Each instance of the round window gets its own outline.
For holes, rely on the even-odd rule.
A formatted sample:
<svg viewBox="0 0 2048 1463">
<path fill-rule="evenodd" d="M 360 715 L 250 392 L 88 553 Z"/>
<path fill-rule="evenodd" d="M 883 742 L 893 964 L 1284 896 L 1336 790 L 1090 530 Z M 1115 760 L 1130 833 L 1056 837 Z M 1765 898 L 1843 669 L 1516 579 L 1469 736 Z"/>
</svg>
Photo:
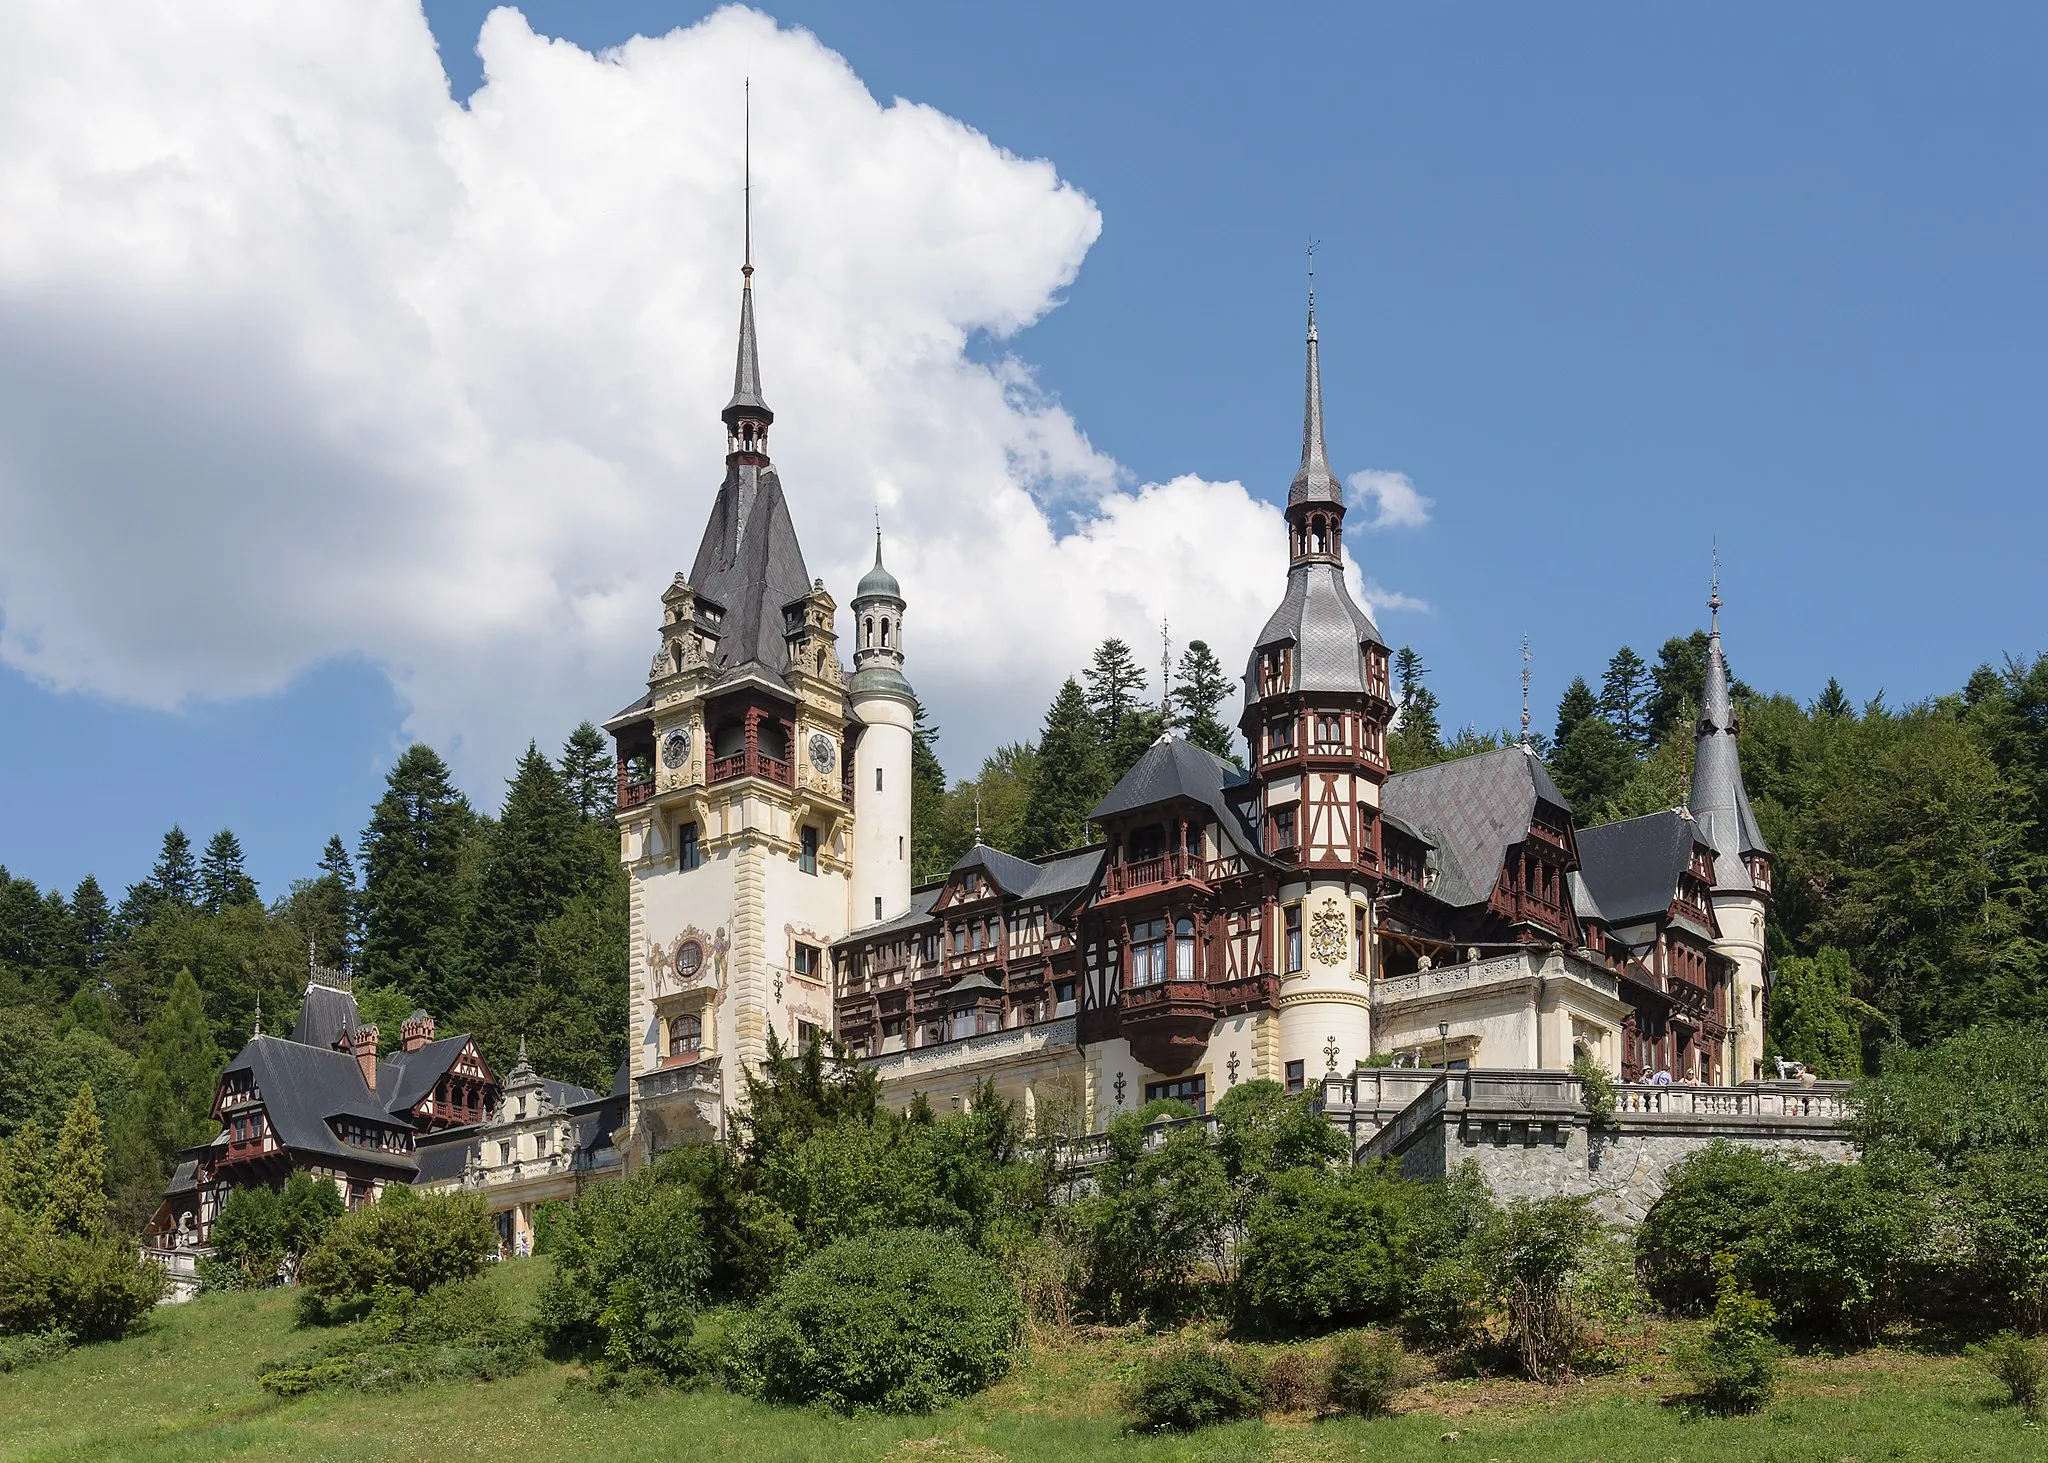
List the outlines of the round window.
<svg viewBox="0 0 2048 1463">
<path fill-rule="evenodd" d="M 696 940 L 686 940 L 681 943 L 676 952 L 674 964 L 678 975 L 687 978 L 697 973 L 702 964 L 702 947 Z"/>
</svg>

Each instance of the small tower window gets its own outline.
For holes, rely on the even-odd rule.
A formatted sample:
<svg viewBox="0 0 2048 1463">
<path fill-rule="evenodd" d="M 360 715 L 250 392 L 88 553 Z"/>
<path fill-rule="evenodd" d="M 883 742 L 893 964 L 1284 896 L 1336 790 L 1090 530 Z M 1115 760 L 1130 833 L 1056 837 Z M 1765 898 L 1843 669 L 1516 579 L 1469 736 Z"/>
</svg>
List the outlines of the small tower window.
<svg viewBox="0 0 2048 1463">
<path fill-rule="evenodd" d="M 880 921 L 882 917 L 882 912 L 883 902 L 881 896 L 874 897 L 874 917 L 876 921 Z"/>
<path fill-rule="evenodd" d="M 884 616 L 881 621 L 880 631 L 881 635 L 881 646 L 886 649 L 890 647 L 890 623 L 888 617 Z"/>
<path fill-rule="evenodd" d="M 1285 956 L 1285 970 L 1289 973 L 1299 973 L 1303 967 L 1302 922 L 1302 909 L 1299 903 L 1286 906 L 1284 912 Z"/>
<path fill-rule="evenodd" d="M 875 621 L 871 615 L 864 621 L 864 643 L 869 646 L 875 645 Z"/>
<path fill-rule="evenodd" d="M 669 1053 L 672 1058 L 699 1052 L 701 1048 L 701 1018 L 694 1014 L 684 1014 L 672 1018 L 669 1023 Z"/>
<path fill-rule="evenodd" d="M 875 792 L 879 792 L 883 791 L 883 768 L 878 765 L 875 770 Z"/>
<path fill-rule="evenodd" d="M 813 875 L 817 874 L 819 835 L 815 827 L 804 827 L 801 832 L 798 866 L 801 872 Z"/>
<path fill-rule="evenodd" d="M 678 848 L 678 867 L 680 871 L 691 871 L 701 866 L 701 853 L 699 839 L 699 826 L 695 821 L 679 825 L 677 838 Z"/>
<path fill-rule="evenodd" d="M 1184 917 L 1177 920 L 1175 928 L 1175 980 L 1191 981 L 1197 978 L 1195 953 L 1196 944 L 1193 922 Z"/>
</svg>

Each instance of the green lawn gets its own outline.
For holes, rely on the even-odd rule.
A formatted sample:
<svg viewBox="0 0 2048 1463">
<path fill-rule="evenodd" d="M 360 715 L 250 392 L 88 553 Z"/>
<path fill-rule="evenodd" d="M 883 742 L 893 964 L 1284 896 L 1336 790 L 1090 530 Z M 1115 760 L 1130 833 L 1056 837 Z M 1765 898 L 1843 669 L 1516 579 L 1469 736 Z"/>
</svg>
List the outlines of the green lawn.
<svg viewBox="0 0 2048 1463">
<path fill-rule="evenodd" d="M 759 1405 L 715 1391 L 606 1402 L 563 1390 L 568 1369 L 548 1366 L 500 1383 L 438 1386 L 395 1396 L 317 1396 L 283 1403 L 268 1398 L 251 1379 L 257 1362 L 299 1349 L 288 1294 L 210 1297 L 161 1311 L 143 1335 L 0 1379 L 0 1459 L 198 1460 L 224 1458 L 314 1460 L 331 1459 L 703 1459 L 726 1463 L 886 1459 L 893 1463 L 994 1463 L 998 1460 L 1299 1460 L 1391 1459 L 1717 1463 L 1873 1463 L 1877 1460 L 2048 1459 L 2048 1432 L 1988 1403 L 1992 1387 L 1959 1359 L 1891 1352 L 1799 1361 L 1778 1401 L 1760 1418 L 1696 1421 L 1659 1400 L 1675 1386 L 1656 1354 L 1631 1371 L 1553 1391 L 1504 1381 L 1434 1382 L 1404 1397 L 1402 1414 L 1382 1420 L 1245 1424 L 1178 1439 L 1127 1436 L 1115 1412 L 1115 1390 L 1143 1347 L 1140 1338 L 1116 1335 L 1036 1350 L 1002 1387 L 930 1418 L 850 1420 Z M 529 1294 L 542 1261 L 501 1265 L 497 1282 Z"/>
</svg>

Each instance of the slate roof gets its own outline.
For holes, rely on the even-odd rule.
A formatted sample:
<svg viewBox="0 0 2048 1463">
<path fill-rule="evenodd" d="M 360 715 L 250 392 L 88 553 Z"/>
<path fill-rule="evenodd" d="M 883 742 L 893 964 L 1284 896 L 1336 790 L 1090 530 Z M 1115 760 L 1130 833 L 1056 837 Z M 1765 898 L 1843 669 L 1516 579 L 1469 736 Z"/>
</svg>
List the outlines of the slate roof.
<svg viewBox="0 0 2048 1463">
<path fill-rule="evenodd" d="M 1289 643 L 1295 647 L 1290 666 L 1290 691 L 1328 691 L 1362 693 L 1367 689 L 1363 644 L 1385 645 L 1371 617 L 1352 600 L 1340 564 L 1321 559 L 1292 564 L 1284 597 L 1255 640 L 1245 673 L 1245 704 L 1248 709 L 1261 699 L 1260 661 L 1265 650 Z"/>
<path fill-rule="evenodd" d="M 744 280 L 733 396 L 725 407 L 725 413 L 766 417 L 772 421 L 773 415 L 762 394 L 750 280 Z"/>
<path fill-rule="evenodd" d="M 291 1036 L 292 1041 L 322 1048 L 331 1048 L 344 1032 L 351 1034 L 362 1024 L 358 1007 L 350 992 L 316 983 L 308 983 Z"/>
<path fill-rule="evenodd" d="M 423 1138 L 416 1148 L 417 1179 L 422 1184 L 447 1181 L 460 1178 L 476 1145 L 473 1128 L 443 1130 L 448 1134 L 460 1134 L 431 1142 Z"/>
<path fill-rule="evenodd" d="M 1679 810 L 1673 809 L 1577 831 L 1581 877 L 1610 925 L 1623 926 L 1663 915 L 1677 895 L 1680 877 L 1688 867 L 1700 829 Z"/>
<path fill-rule="evenodd" d="M 1439 876 L 1430 896 L 1455 908 L 1486 901 L 1496 886 L 1507 848 L 1526 839 L 1538 798 L 1569 814 L 1569 806 L 1538 759 L 1515 746 L 1454 759 L 1390 777 L 1382 790 L 1382 809 L 1413 827 L 1419 827 L 1438 851 Z"/>
<path fill-rule="evenodd" d="M 1088 816 L 1097 821 L 1183 797 L 1208 808 L 1237 852 L 1256 858 L 1261 857 L 1255 837 L 1225 793 L 1249 782 L 1249 775 L 1233 763 L 1177 736 L 1152 745 Z"/>
<path fill-rule="evenodd" d="M 920 926 L 927 921 L 932 907 L 943 888 L 943 882 L 919 887 L 912 891 L 910 907 L 903 912 L 882 921 L 858 927 L 834 943 L 867 939 L 877 935 Z"/>
<path fill-rule="evenodd" d="M 379 1062 L 378 1094 L 393 1113 L 406 1113 L 427 1095 L 458 1058 L 471 1039 L 466 1035 L 456 1035 L 429 1042 L 411 1052 L 394 1052 Z"/>
<path fill-rule="evenodd" d="M 1711 633 L 1689 806 L 1706 842 L 1716 850 L 1714 887 L 1718 890 L 1751 890 L 1754 886 L 1743 859 L 1744 854 L 1769 852 L 1749 801 L 1740 767 L 1736 722 L 1717 623 L 1718 591 L 1715 596 L 1716 625 Z"/>
<path fill-rule="evenodd" d="M 1313 502 L 1342 503 L 1342 485 L 1329 467 L 1324 439 L 1322 395 L 1320 381 L 1318 337 L 1311 294 L 1308 313 L 1304 428 L 1302 462 L 1290 486 L 1287 506 Z"/>
<path fill-rule="evenodd" d="M 356 1059 L 349 1054 L 281 1038 L 258 1036 L 252 1037 L 227 1065 L 228 1074 L 248 1070 L 260 1091 L 263 1106 L 280 1141 L 290 1149 L 383 1164 L 411 1173 L 416 1164 L 409 1156 L 344 1144 L 329 1123 L 346 1117 L 372 1126 L 410 1130 L 410 1123 L 389 1113 L 366 1085 Z"/>
</svg>

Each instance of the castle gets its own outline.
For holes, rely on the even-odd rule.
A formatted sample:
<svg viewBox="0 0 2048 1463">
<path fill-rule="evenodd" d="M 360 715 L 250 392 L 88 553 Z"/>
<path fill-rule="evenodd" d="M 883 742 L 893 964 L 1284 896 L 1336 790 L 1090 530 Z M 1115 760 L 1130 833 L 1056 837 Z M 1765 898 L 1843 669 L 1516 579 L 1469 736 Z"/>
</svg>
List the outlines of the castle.
<svg viewBox="0 0 2048 1463">
<path fill-rule="evenodd" d="M 841 664 L 835 599 L 808 571 L 771 456 L 748 264 L 743 272 L 735 389 L 723 412 L 728 463 L 691 571 L 667 587 L 646 692 L 606 723 L 617 744 L 622 858 L 631 880 L 627 1117 L 618 1139 L 628 1166 L 674 1143 L 722 1137 L 771 1038 L 790 1049 L 831 1034 L 875 1069 L 890 1101 L 960 1105 L 987 1079 L 1033 1121 L 1044 1104 L 1091 1131 L 1157 1097 L 1205 1107 L 1238 1082 L 1267 1078 L 1302 1091 L 1370 1063 L 1560 1071 L 1585 1058 L 1623 1079 L 1723 1086 L 1762 1078 L 1771 859 L 1743 786 L 1716 594 L 1690 805 L 1584 829 L 1527 744 L 1391 775 L 1388 645 L 1345 586 L 1343 487 L 1327 461 L 1313 296 L 1309 301 L 1302 455 L 1284 506 L 1291 562 L 1277 607 L 1247 652 L 1241 718 L 1247 769 L 1172 736 L 1151 747 L 1090 814 L 1102 841 L 1030 862 L 977 842 L 938 883 L 913 889 L 910 873 L 913 690 L 905 675 L 907 595 L 877 557 L 851 598 L 852 672 Z"/>
</svg>

